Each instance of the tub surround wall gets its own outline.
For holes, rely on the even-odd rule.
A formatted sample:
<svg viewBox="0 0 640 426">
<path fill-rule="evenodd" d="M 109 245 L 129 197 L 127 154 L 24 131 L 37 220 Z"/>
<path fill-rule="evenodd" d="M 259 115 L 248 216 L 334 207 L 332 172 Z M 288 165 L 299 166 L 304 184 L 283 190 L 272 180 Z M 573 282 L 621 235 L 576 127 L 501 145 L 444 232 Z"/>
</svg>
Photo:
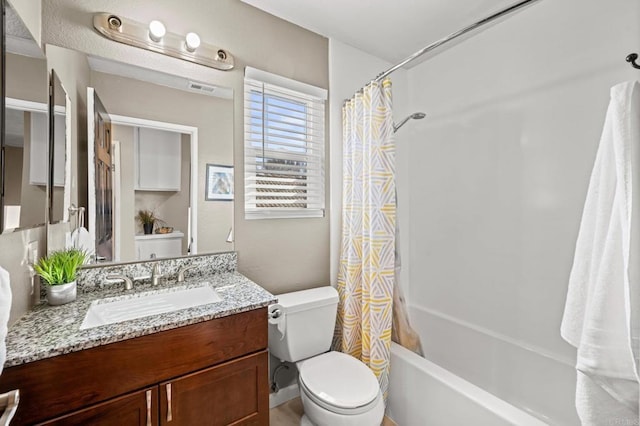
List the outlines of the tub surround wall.
<svg viewBox="0 0 640 426">
<path fill-rule="evenodd" d="M 516 405 L 524 407 L 555 424 L 579 424 L 573 404 L 575 351 L 560 338 L 559 330 L 574 249 L 588 182 L 608 105 L 610 88 L 619 82 L 638 79 L 640 74 L 624 61 L 627 53 L 638 50 L 640 5 L 632 0 L 616 0 L 605 2 L 543 1 L 408 70 L 411 107 L 427 112 L 427 118 L 415 124 L 410 147 L 409 180 L 399 182 L 399 187 L 410 186 L 410 200 L 400 200 L 400 210 L 410 208 L 411 248 L 404 260 L 410 262 L 409 300 L 415 325 L 421 330 L 427 358 Z"/>
</svg>

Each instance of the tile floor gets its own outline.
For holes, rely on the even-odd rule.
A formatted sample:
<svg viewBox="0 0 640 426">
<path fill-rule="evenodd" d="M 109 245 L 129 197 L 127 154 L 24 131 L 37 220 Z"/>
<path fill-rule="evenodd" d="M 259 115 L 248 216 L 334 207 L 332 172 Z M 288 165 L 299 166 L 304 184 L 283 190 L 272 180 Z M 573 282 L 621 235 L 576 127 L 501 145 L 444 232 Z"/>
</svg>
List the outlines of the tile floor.
<svg viewBox="0 0 640 426">
<path fill-rule="evenodd" d="M 298 397 L 270 410 L 270 426 L 299 426 L 303 411 L 301 399 Z M 394 422 L 385 416 L 381 426 L 397 426 Z"/>
</svg>

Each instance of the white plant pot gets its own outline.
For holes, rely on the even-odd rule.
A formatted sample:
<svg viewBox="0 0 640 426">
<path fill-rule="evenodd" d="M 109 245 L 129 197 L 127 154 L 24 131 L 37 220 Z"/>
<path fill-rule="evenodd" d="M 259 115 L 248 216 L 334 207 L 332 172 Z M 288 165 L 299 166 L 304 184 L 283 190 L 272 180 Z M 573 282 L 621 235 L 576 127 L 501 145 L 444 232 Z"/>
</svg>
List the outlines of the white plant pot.
<svg viewBox="0 0 640 426">
<path fill-rule="evenodd" d="M 75 301 L 77 293 L 77 288 L 76 281 L 74 281 L 66 284 L 56 285 L 47 285 L 46 287 L 47 301 L 49 305 L 60 305 Z"/>
</svg>

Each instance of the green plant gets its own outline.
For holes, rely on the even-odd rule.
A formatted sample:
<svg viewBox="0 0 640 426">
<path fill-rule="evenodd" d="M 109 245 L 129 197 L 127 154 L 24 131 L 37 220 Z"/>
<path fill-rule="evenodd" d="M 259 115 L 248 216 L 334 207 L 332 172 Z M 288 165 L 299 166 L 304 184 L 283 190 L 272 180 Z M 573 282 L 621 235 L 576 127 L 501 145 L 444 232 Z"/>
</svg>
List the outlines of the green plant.
<svg viewBox="0 0 640 426">
<path fill-rule="evenodd" d="M 54 252 L 45 257 L 39 259 L 34 268 L 38 275 L 42 277 L 47 284 L 51 285 L 59 285 L 69 283 L 75 281 L 77 269 L 85 262 L 87 256 L 84 251 L 76 249 L 68 249 Z"/>
<path fill-rule="evenodd" d="M 139 210 L 136 216 L 136 218 L 140 224 L 144 225 L 147 224 L 153 224 L 159 219 L 155 217 L 155 215 L 153 211 L 149 210 Z"/>
</svg>

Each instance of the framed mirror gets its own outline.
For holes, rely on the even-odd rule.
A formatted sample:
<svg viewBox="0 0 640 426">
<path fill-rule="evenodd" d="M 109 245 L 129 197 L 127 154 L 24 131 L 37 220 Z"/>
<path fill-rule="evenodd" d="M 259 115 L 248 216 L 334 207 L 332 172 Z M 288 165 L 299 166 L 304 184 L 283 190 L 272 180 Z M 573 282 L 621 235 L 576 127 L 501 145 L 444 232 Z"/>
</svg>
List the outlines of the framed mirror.
<svg viewBox="0 0 640 426">
<path fill-rule="evenodd" d="M 84 124 L 87 133 L 78 135 L 79 148 L 72 147 L 71 180 L 77 183 L 78 194 L 71 196 L 78 207 L 86 207 L 86 219 L 84 229 L 78 229 L 75 220 L 71 219 L 69 244 L 87 250 L 99 262 L 127 262 L 233 250 L 233 203 L 223 200 L 206 200 L 206 163 L 233 166 L 233 90 L 226 87 L 194 82 L 179 76 L 133 66 L 47 44 L 46 49 L 50 68 L 63 70 L 64 64 L 73 64 L 77 69 L 67 69 L 58 76 L 70 95 L 79 127 Z M 152 214 L 157 219 L 146 235 L 140 211 Z M 86 201 L 81 201 L 84 188 L 86 188 Z"/>
<path fill-rule="evenodd" d="M 48 159 L 48 77 L 46 61 L 43 53 L 10 3 L 6 3 L 5 103 L 5 124 L 2 129 L 4 133 L 4 154 L 2 172 L 4 190 L 1 198 L 2 218 L 0 229 L 4 233 L 19 229 L 42 225 L 46 222 Z"/>
</svg>

